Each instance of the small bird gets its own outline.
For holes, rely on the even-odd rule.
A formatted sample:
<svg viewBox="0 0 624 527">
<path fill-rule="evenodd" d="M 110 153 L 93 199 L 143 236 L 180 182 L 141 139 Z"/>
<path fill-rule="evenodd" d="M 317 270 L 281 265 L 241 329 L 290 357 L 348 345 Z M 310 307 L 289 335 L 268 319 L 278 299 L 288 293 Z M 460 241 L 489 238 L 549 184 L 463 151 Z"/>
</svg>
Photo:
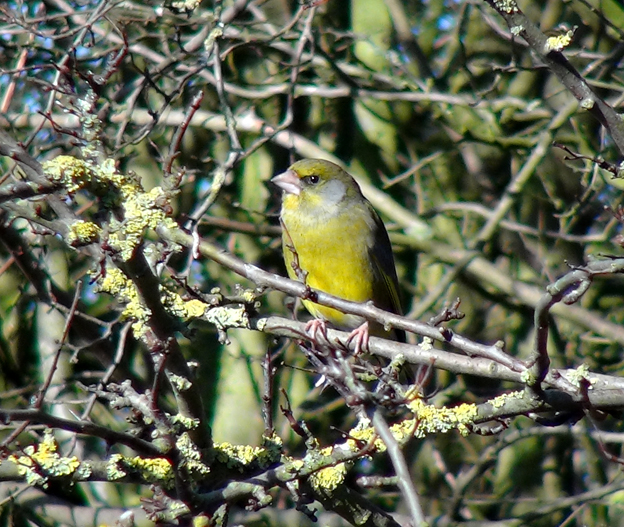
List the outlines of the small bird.
<svg viewBox="0 0 624 527">
<path fill-rule="evenodd" d="M 283 190 L 281 214 L 283 255 L 290 279 L 303 281 L 310 287 L 350 301 L 359 302 L 373 301 L 374 306 L 401 315 L 396 271 L 389 237 L 382 221 L 370 203 L 363 195 L 355 179 L 336 164 L 322 159 L 305 159 L 295 163 L 285 172 L 270 180 Z M 380 323 L 370 323 L 370 329 L 362 317 L 343 313 L 335 309 L 319 305 L 305 298 L 302 303 L 314 317 L 343 330 L 356 330 L 356 350 L 361 343 L 367 344 L 368 334 L 405 341 L 404 332 L 396 330 L 387 332 Z"/>
</svg>

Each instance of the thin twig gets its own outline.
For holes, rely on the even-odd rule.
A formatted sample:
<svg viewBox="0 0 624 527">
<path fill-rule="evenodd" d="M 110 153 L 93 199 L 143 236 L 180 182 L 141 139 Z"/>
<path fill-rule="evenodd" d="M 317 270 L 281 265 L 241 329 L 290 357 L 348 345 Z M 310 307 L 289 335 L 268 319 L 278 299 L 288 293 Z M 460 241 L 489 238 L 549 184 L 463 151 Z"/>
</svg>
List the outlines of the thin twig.
<svg viewBox="0 0 624 527">
<path fill-rule="evenodd" d="M 404 457 L 399 445 L 389 428 L 381 413 L 381 408 L 376 408 L 373 414 L 372 422 L 377 433 L 386 446 L 388 454 L 392 462 L 398 480 L 398 484 L 411 516 L 414 526 L 423 527 L 427 525 L 419 497 L 415 488 Z"/>
<path fill-rule="evenodd" d="M 44 384 L 39 391 L 37 398 L 33 405 L 34 408 L 39 409 L 42 407 L 45 395 L 51 383 L 57 367 L 59 359 L 66 341 L 68 337 L 70 328 L 74 318 L 79 300 L 81 295 L 83 282 L 79 280 L 77 283 L 73 301 L 70 308 L 65 324 L 61 340 L 58 345 L 54 358 L 50 367 L 50 371 Z"/>
</svg>

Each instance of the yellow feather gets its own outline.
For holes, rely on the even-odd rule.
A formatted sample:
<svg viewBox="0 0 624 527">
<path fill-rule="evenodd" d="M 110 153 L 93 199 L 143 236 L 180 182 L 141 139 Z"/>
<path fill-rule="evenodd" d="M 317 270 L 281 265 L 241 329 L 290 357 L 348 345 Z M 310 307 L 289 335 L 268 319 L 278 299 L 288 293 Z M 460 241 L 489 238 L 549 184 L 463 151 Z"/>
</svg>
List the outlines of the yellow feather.
<svg viewBox="0 0 624 527">
<path fill-rule="evenodd" d="M 284 200 L 283 223 L 288 226 L 284 239 L 284 255 L 289 276 L 293 279 L 299 279 L 293 265 L 295 256 L 289 245 L 295 247 L 299 268 L 305 273 L 305 283 L 311 287 L 345 299 L 357 302 L 364 302 L 373 299 L 373 271 L 369 256 L 370 236 L 367 236 L 371 229 L 365 208 L 357 206 L 337 215 L 329 221 L 319 222 L 315 218 L 297 213 L 297 207 L 289 204 L 296 196 L 286 196 Z M 305 307 L 313 316 L 327 320 L 338 327 L 355 328 L 362 322 L 360 318 L 304 300 Z"/>
</svg>

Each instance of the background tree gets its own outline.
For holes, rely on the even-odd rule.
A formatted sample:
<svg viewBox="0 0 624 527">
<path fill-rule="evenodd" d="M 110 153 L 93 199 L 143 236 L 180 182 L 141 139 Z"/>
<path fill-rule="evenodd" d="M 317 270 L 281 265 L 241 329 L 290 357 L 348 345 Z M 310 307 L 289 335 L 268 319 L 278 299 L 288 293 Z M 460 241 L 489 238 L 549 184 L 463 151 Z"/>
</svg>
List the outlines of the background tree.
<svg viewBox="0 0 624 527">
<path fill-rule="evenodd" d="M 622 104 L 623 9 L 616 1 L 480 2 L 362 0 L 301 3 L 288 0 L 172 3 L 44 0 L 0 5 L 0 248 L 1 518 L 14 525 L 123 523 L 304 525 L 313 521 L 363 525 L 616 525 L 622 521 L 620 457 L 624 400 L 620 350 L 624 342 L 621 176 L 624 128 L 616 109 Z M 394 245 L 406 318 L 333 298 L 286 279 L 280 251 L 279 195 L 265 182 L 300 157 L 322 157 L 345 165 L 385 220 Z M 310 338 L 293 316 L 293 297 L 304 297 L 410 331 L 410 345 L 371 338 L 369 354 L 353 357 L 343 332 Z M 408 382 L 402 372 L 406 362 L 418 366 Z"/>
</svg>

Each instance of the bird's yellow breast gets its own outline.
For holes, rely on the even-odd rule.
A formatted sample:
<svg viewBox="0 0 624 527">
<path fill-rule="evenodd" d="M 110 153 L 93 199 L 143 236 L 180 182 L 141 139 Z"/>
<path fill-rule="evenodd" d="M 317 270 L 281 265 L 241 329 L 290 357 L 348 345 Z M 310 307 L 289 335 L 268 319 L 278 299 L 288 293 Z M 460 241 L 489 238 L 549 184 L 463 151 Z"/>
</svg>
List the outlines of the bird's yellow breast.
<svg viewBox="0 0 624 527">
<path fill-rule="evenodd" d="M 285 196 L 282 220 L 286 233 L 283 238 L 284 244 L 283 248 L 289 276 L 293 279 L 301 279 L 293 267 L 293 262 L 298 261 L 298 265 L 305 276 L 305 283 L 311 287 L 345 299 L 357 302 L 365 302 L 373 299 L 374 274 L 370 258 L 369 248 L 372 244 L 371 234 L 373 226 L 370 214 L 364 205 L 356 204 L 343 208 L 340 213 L 321 212 L 317 214 L 301 214 L 301 210 L 297 210 L 296 196 Z M 359 317 L 343 314 L 336 310 L 316 304 L 308 300 L 303 300 L 305 307 L 313 316 L 327 320 L 338 327 L 351 328 L 357 327 L 362 321 Z M 294 247 L 295 255 L 289 246 Z"/>
</svg>

